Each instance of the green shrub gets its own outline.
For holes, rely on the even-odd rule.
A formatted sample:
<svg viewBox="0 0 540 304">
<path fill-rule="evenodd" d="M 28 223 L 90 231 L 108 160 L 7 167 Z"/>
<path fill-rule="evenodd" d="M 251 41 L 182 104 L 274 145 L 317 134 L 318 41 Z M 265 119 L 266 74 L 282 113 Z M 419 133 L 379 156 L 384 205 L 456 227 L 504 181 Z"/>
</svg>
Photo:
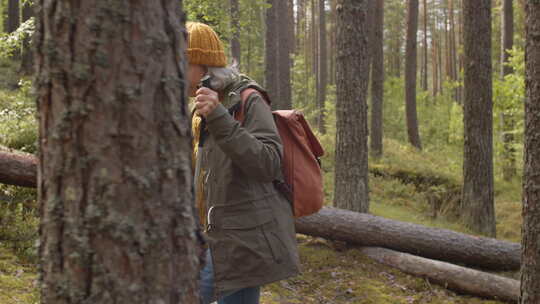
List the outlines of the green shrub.
<svg viewBox="0 0 540 304">
<path fill-rule="evenodd" d="M 37 262 L 37 251 L 35 246 L 38 238 L 38 230 L 39 222 L 35 189 L 24 188 L 0 184 L 0 241 L 9 247 L 19 256 L 30 262 Z"/>
<path fill-rule="evenodd" d="M 32 97 L 31 90 L 31 82 L 23 80 L 20 83 L 20 89 L 15 91 L 0 90 L 0 145 L 6 146 L 10 148 L 27 152 L 34 153 L 37 148 L 37 122 L 35 116 L 35 102 Z"/>
</svg>

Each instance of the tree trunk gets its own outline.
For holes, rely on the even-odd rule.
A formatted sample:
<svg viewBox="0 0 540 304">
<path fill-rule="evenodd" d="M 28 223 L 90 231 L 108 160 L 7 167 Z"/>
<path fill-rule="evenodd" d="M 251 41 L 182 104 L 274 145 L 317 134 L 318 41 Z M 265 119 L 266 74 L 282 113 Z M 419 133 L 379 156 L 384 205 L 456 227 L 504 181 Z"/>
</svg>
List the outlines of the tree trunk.
<svg viewBox="0 0 540 304">
<path fill-rule="evenodd" d="M 525 141 L 523 199 L 523 219 L 522 242 L 523 246 L 521 276 L 521 304 L 527 304 L 540 303 L 540 247 L 540 145 L 540 38 L 540 1 L 526 1 L 526 88 L 525 121 Z"/>
<path fill-rule="evenodd" d="M 11 33 L 15 31 L 19 27 L 20 23 L 19 4 L 19 0 L 7 0 L 8 8 L 8 12 L 6 26 L 6 31 L 7 33 Z"/>
<path fill-rule="evenodd" d="M 8 184 L 26 187 L 36 187 L 36 167 L 38 160 L 34 155 L 20 152 L 9 152 L 0 150 L 0 168 L 2 168 L 0 172 L 0 183 Z"/>
<path fill-rule="evenodd" d="M 312 71 L 315 75 L 316 79 L 315 83 L 318 85 L 318 49 L 319 51 L 318 44 L 319 46 L 318 38 L 318 34 L 316 18 L 317 12 L 317 4 L 316 0 L 311 0 L 311 47 Z"/>
<path fill-rule="evenodd" d="M 378 262 L 385 265 L 396 268 L 406 273 L 416 276 L 424 277 L 448 289 L 462 293 L 481 297 L 514 302 L 518 300 L 520 285 L 519 281 L 512 279 L 447 263 L 420 257 L 387 249 L 374 247 L 362 247 L 360 252 Z"/>
<path fill-rule="evenodd" d="M 453 0 L 449 0 L 449 28 L 450 30 L 449 35 L 450 39 L 449 40 L 450 62 L 449 60 L 450 66 L 450 74 L 452 82 L 456 82 L 458 78 L 457 71 L 456 41 L 455 20 L 454 15 L 455 9 Z M 452 90 L 453 97 L 456 102 L 459 102 L 458 91 L 456 87 Z"/>
<path fill-rule="evenodd" d="M 443 35 L 442 30 L 439 30 L 438 40 L 437 45 L 438 43 L 437 54 L 437 59 L 439 64 L 438 67 L 438 90 L 440 95 L 444 94 L 444 72 L 443 51 Z"/>
<path fill-rule="evenodd" d="M 94 0 L 79 1 L 72 5 L 65 1 L 39 0 L 37 4 L 36 57 L 40 159 L 39 163 L 38 198 L 41 205 L 40 245 L 41 299 L 43 304 L 85 303 L 198 303 L 199 246 L 197 237 L 192 190 L 190 119 L 185 89 L 186 65 L 184 60 L 183 17 L 178 1 L 135 1 L 118 4 Z"/>
<path fill-rule="evenodd" d="M 493 161 L 492 148 L 493 144 L 492 131 L 492 81 L 491 44 L 491 0 L 476 0 L 474 1 L 464 1 L 464 34 L 465 74 L 464 85 L 465 89 L 464 112 L 464 156 L 463 169 L 464 183 L 462 201 L 461 215 L 466 225 L 474 231 L 489 236 L 495 237 L 496 233 L 493 191 Z"/>
<path fill-rule="evenodd" d="M 329 56 L 329 83 L 335 86 L 336 82 L 336 51 L 334 47 L 332 47 L 336 45 L 336 20 L 337 0 L 330 0 L 331 4 L 330 22 L 331 24 L 329 36 L 330 41 Z"/>
<path fill-rule="evenodd" d="M 374 19 L 373 17 L 374 22 L 372 26 L 373 35 L 372 36 L 374 39 L 370 43 L 372 47 L 371 72 L 371 99 L 372 103 L 371 112 L 370 145 L 371 154 L 375 157 L 381 157 L 383 152 L 383 117 L 384 61 L 384 54 L 383 50 L 384 42 L 383 36 L 384 16 L 384 0 L 375 0 Z"/>
<path fill-rule="evenodd" d="M 305 25 L 307 21 L 306 18 L 306 1 L 308 0 L 297 0 L 296 3 L 296 23 L 295 25 L 296 29 L 296 33 L 295 37 L 296 41 L 295 43 L 296 47 L 296 52 L 298 53 L 300 52 L 300 48 L 302 45 L 305 49 L 305 44 L 303 45 L 304 40 L 301 38 L 305 38 L 306 32 L 307 34 Z"/>
<path fill-rule="evenodd" d="M 231 37 L 231 53 L 232 57 L 240 68 L 241 62 L 241 57 L 240 34 L 240 19 L 239 4 L 239 0 L 230 0 L 230 7 L 231 29 L 232 34 Z"/>
<path fill-rule="evenodd" d="M 432 63 L 431 61 L 432 67 L 432 96 L 437 96 L 438 94 L 438 77 L 439 71 L 438 73 L 439 67 L 438 58 L 437 53 L 438 55 L 437 47 L 438 49 L 437 40 L 437 32 L 435 26 L 432 27 L 431 51 Z"/>
<path fill-rule="evenodd" d="M 338 4 L 337 17 L 337 71 L 336 136 L 334 206 L 345 209 L 361 212 L 368 212 L 369 208 L 368 186 L 367 107 L 367 99 L 368 73 L 361 73 L 357 71 L 366 71 L 368 63 L 367 24 L 367 0 L 340 0 Z"/>
<path fill-rule="evenodd" d="M 290 31 L 295 29 L 289 27 L 290 23 L 288 9 L 288 1 L 280 0 L 276 3 L 276 23 L 277 33 L 282 33 L 277 40 L 277 57 L 278 55 L 277 68 L 278 78 L 277 83 L 279 88 L 278 90 L 279 94 L 276 100 L 275 98 L 272 104 L 274 109 L 292 109 L 291 78 L 290 72 L 291 68 L 291 61 L 290 57 L 291 53 Z"/>
<path fill-rule="evenodd" d="M 410 223 L 401 222 L 372 215 L 328 207 L 325 207 L 315 215 L 303 217 L 296 220 L 296 229 L 298 233 L 355 244 L 360 246 L 381 247 L 409 253 L 427 258 L 492 270 L 518 270 L 520 266 L 520 256 L 521 248 L 520 244 L 484 237 L 472 236 L 444 229 L 432 228 Z"/>
<path fill-rule="evenodd" d="M 427 12 L 428 14 L 427 5 L 427 0 L 423 0 L 423 61 L 422 68 L 423 66 L 422 79 L 422 88 L 424 91 L 428 91 L 428 50 L 427 29 L 428 17 Z"/>
<path fill-rule="evenodd" d="M 509 181 L 516 175 L 516 159 L 514 145 L 514 138 L 513 131 L 515 127 L 514 118 L 511 113 L 504 108 L 502 115 L 502 123 L 503 155 L 502 170 L 504 180 Z M 501 43 L 502 48 L 501 53 L 501 77 L 502 79 L 513 72 L 512 67 L 508 65 L 510 57 L 509 51 L 513 48 L 513 0 L 502 0 Z"/>
<path fill-rule="evenodd" d="M 326 23 L 325 8 L 325 0 L 319 0 L 319 55 L 318 59 L 319 61 L 318 66 L 319 70 L 318 73 L 318 77 L 317 96 L 318 120 L 317 118 L 318 129 L 321 134 L 325 134 L 325 102 L 326 98 L 327 76 L 327 65 L 328 61 L 327 56 Z"/>
<path fill-rule="evenodd" d="M 269 96 L 272 101 L 276 101 L 280 97 L 278 82 L 278 64 L 276 64 L 278 59 L 277 22 L 277 9 L 275 0 L 266 0 L 269 6 L 266 10 L 266 20 L 265 43 L 265 88 L 267 89 Z"/>
<path fill-rule="evenodd" d="M 406 98 L 405 102 L 406 108 L 407 133 L 410 144 L 421 150 L 422 148 L 419 132 L 418 123 L 416 104 L 416 90 L 417 68 L 417 39 L 418 17 L 418 0 L 408 0 L 406 51 L 405 61 L 406 60 L 405 82 Z"/>
<path fill-rule="evenodd" d="M 23 41 L 21 53 L 21 64 L 20 68 L 21 72 L 25 75 L 32 75 L 33 71 L 33 57 L 31 45 L 31 37 L 26 37 Z M 34 15 L 33 8 L 31 2 L 27 1 L 23 4 L 22 13 L 22 22 L 25 22 L 30 19 Z"/>
<path fill-rule="evenodd" d="M 296 54 L 297 49 L 296 51 L 297 46 L 296 44 L 295 23 L 294 0 L 288 0 L 287 3 L 288 28 L 287 30 L 289 42 L 289 54 Z M 291 67 L 293 66 L 292 63 L 292 58 L 291 61 Z"/>
</svg>

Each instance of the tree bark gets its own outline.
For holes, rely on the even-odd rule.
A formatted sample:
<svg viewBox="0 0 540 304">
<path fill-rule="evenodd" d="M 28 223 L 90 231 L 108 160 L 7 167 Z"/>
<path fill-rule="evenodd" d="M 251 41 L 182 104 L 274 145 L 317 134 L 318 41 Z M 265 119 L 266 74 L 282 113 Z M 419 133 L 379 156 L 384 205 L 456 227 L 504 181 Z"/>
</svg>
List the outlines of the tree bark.
<svg viewBox="0 0 540 304">
<path fill-rule="evenodd" d="M 431 30 L 432 35 L 431 44 L 431 55 L 432 59 L 431 63 L 432 67 L 432 96 L 437 96 L 438 94 L 438 76 L 439 74 L 438 69 L 439 71 L 438 55 L 437 57 L 438 52 L 437 47 L 438 49 L 437 40 L 438 42 L 437 32 L 435 26 L 432 26 L 432 32 Z"/>
<path fill-rule="evenodd" d="M 336 20 L 337 0 L 330 0 L 331 4 L 330 23 L 331 24 L 329 36 L 330 41 L 329 46 L 330 44 L 329 53 L 329 83 L 335 86 L 336 82 L 336 51 L 334 47 L 332 47 L 336 45 L 336 31 L 337 33 L 336 24 Z"/>
<path fill-rule="evenodd" d="M 311 0 L 311 47 L 312 71 L 316 78 L 315 84 L 318 85 L 318 56 L 319 56 L 318 52 L 319 48 L 317 20 L 316 15 L 317 17 L 317 10 L 318 4 L 317 0 Z"/>
<path fill-rule="evenodd" d="M 230 44 L 231 42 L 231 54 L 234 59 L 240 68 L 241 62 L 241 56 L 240 33 L 240 17 L 239 4 L 239 0 L 230 0 L 230 10 L 231 30 L 232 34 Z"/>
<path fill-rule="evenodd" d="M 428 44 L 427 35 L 428 37 L 427 31 L 428 17 L 427 12 L 428 14 L 427 5 L 427 0 L 423 0 L 423 61 L 422 68 L 423 66 L 422 79 L 422 88 L 424 91 L 428 91 Z"/>
<path fill-rule="evenodd" d="M 521 304 L 527 304 L 540 303 L 540 247 L 540 144 L 540 28 L 540 2 L 529 0 L 526 4 L 526 86 L 525 123 L 524 177 L 523 188 L 523 219 L 522 242 L 523 246 L 521 276 Z"/>
<path fill-rule="evenodd" d="M 177 0 L 151 1 L 136 1 L 116 3 L 95 0 L 75 1 L 41 0 L 37 3 L 36 56 L 36 74 L 40 159 L 39 163 L 38 198 L 41 206 L 40 243 L 41 300 L 43 304 L 87 303 L 198 303 L 199 246 L 197 236 L 192 190 L 190 119 L 185 88 L 186 66 L 183 51 L 185 47 L 182 5 Z"/>
<path fill-rule="evenodd" d="M 11 33 L 18 29 L 20 23 L 19 4 L 19 0 L 7 0 L 8 10 L 6 26 L 6 31 L 7 33 Z"/>
<path fill-rule="evenodd" d="M 9 152 L 0 150 L 0 168 L 2 168 L 0 172 L 0 183 L 28 187 L 36 187 L 37 159 L 34 155 L 20 152 Z"/>
<path fill-rule="evenodd" d="M 318 129 L 321 134 L 325 134 L 325 109 L 326 91 L 328 74 L 327 69 L 328 64 L 327 53 L 327 40 L 325 5 L 325 0 L 319 0 L 319 46 L 318 69 L 319 67 L 318 76 L 318 86 L 317 99 L 318 117 L 317 121 Z"/>
<path fill-rule="evenodd" d="M 416 104 L 416 91 L 417 69 L 417 40 L 418 18 L 418 11 L 419 7 L 418 0 L 408 0 L 406 51 L 406 55 L 405 59 L 406 63 L 405 80 L 405 88 L 406 92 L 405 96 L 407 129 L 408 138 L 411 145 L 421 150 L 422 148 L 419 131 Z"/>
<path fill-rule="evenodd" d="M 372 26 L 373 36 L 373 41 L 369 42 L 372 46 L 371 73 L 371 102 L 372 100 L 371 115 L 370 142 L 370 150 L 373 157 L 381 157 L 383 152 L 383 117 L 384 61 L 384 53 L 383 49 L 384 45 L 383 33 L 384 19 L 384 0 L 375 0 L 374 18 L 373 16 L 374 23 Z"/>
<path fill-rule="evenodd" d="M 456 82 L 458 78 L 457 65 L 456 37 L 455 22 L 455 9 L 453 0 L 448 0 L 449 8 L 449 31 L 450 29 L 449 36 L 449 47 L 450 55 L 449 59 L 450 67 L 450 74 L 452 82 Z M 454 87 L 453 92 L 453 97 L 455 101 L 459 103 L 458 89 Z"/>
<path fill-rule="evenodd" d="M 510 57 L 509 51 L 513 48 L 513 35 L 514 31 L 513 18 L 513 0 L 502 0 L 501 41 L 501 77 L 504 81 L 504 76 L 511 74 L 513 71 L 512 67 L 508 65 Z M 501 117 L 502 121 L 503 135 L 502 133 L 503 145 L 503 155 L 502 170 L 504 180 L 509 181 L 516 175 L 516 159 L 514 145 L 514 138 L 513 131 L 515 127 L 514 118 L 511 113 L 504 109 Z"/>
<path fill-rule="evenodd" d="M 338 2 L 337 19 L 337 68 L 336 137 L 334 206 L 345 209 L 361 212 L 368 212 L 369 208 L 368 186 L 367 105 L 367 99 L 368 73 L 361 73 L 357 71 L 366 71 L 368 66 L 367 21 L 367 0 L 341 0 Z"/>
<path fill-rule="evenodd" d="M 303 217 L 296 220 L 296 229 L 298 233 L 345 242 L 361 246 L 382 247 L 433 259 L 475 267 L 494 270 L 517 270 L 520 266 L 520 244 L 490 238 L 473 236 L 443 229 L 431 228 L 420 225 L 392 220 L 368 214 L 360 213 L 329 207 L 325 207 L 315 215 Z"/>
<path fill-rule="evenodd" d="M 21 64 L 20 69 L 23 74 L 27 75 L 31 75 L 33 72 L 33 57 L 31 45 L 31 37 L 26 37 L 23 41 L 21 53 Z M 25 22 L 31 18 L 34 14 L 32 4 L 29 0 L 23 4 L 22 13 L 22 22 Z"/>
<path fill-rule="evenodd" d="M 265 86 L 271 100 L 276 101 L 280 97 L 278 82 L 278 64 L 276 64 L 278 59 L 277 22 L 277 9 L 275 0 L 266 0 L 269 6 L 266 10 L 266 19 L 265 42 Z"/>
<path fill-rule="evenodd" d="M 520 283 L 516 280 L 447 263 L 420 257 L 409 254 L 382 248 L 372 247 L 362 247 L 360 252 L 372 259 L 382 264 L 396 268 L 406 273 L 416 276 L 428 278 L 429 280 L 446 288 L 457 292 L 481 297 L 514 302 L 518 301 L 520 287 Z"/>
<path fill-rule="evenodd" d="M 465 89 L 464 112 L 464 156 L 463 169 L 464 183 L 462 201 L 461 215 L 466 225 L 474 231 L 489 236 L 495 237 L 496 232 L 493 191 L 493 167 L 492 92 L 491 33 L 491 0 L 477 0 L 473 1 L 464 1 L 464 34 L 465 74 L 464 85 Z"/>
<path fill-rule="evenodd" d="M 277 84 L 279 88 L 278 90 L 279 94 L 272 104 L 274 109 L 292 109 L 291 76 L 290 72 L 291 68 L 291 43 L 290 38 L 291 36 L 290 31 L 295 29 L 288 26 L 290 25 L 288 9 L 288 0 L 279 0 L 274 2 L 276 6 L 276 23 L 277 33 L 282 33 L 277 40 L 277 54 L 278 58 L 277 63 L 277 71 L 278 75 Z"/>
</svg>

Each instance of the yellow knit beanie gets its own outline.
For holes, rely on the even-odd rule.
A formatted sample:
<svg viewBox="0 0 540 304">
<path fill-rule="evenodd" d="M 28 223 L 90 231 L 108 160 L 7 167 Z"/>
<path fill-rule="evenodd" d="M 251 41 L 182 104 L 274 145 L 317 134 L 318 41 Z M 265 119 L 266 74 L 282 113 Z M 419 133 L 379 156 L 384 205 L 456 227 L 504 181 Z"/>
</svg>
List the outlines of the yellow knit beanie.
<svg viewBox="0 0 540 304">
<path fill-rule="evenodd" d="M 223 45 L 217 34 L 212 28 L 205 24 L 197 22 L 187 22 L 186 26 L 188 33 L 188 47 L 187 52 L 188 58 L 188 62 L 192 64 L 196 64 L 214 67 L 226 67 L 226 58 Z"/>
</svg>

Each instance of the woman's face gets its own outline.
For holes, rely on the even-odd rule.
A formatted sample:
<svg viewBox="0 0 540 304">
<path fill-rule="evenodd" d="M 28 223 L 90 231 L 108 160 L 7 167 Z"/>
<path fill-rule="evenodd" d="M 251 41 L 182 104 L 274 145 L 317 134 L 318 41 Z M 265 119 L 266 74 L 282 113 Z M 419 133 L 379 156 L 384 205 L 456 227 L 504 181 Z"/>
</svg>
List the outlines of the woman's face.
<svg viewBox="0 0 540 304">
<path fill-rule="evenodd" d="M 190 63 L 188 67 L 188 71 L 189 91 L 189 96 L 191 97 L 195 97 L 195 93 L 202 78 L 206 73 L 206 69 L 204 66 Z"/>
</svg>

